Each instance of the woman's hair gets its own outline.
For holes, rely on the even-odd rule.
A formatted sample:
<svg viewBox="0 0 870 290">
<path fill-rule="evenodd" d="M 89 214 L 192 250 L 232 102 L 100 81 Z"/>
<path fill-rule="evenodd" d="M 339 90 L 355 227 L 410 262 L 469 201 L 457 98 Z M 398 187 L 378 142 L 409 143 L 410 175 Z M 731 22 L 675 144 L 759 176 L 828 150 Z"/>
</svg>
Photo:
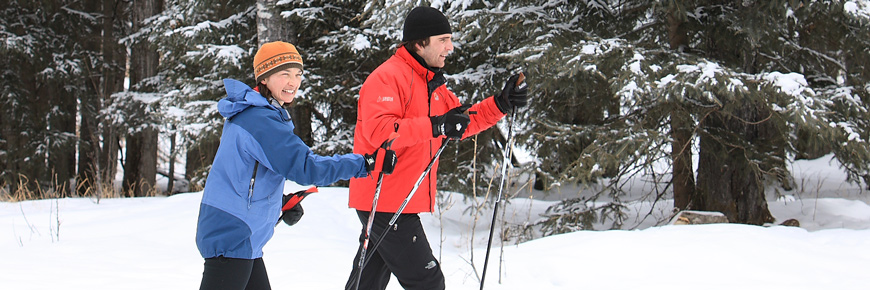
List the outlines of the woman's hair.
<svg viewBox="0 0 870 290">
<path fill-rule="evenodd" d="M 268 100 L 272 98 L 272 94 L 271 92 L 266 85 L 261 82 L 258 82 L 257 85 L 257 91 L 264 97 Z"/>
<path fill-rule="evenodd" d="M 417 44 L 424 47 L 430 44 L 430 38 L 427 37 L 427 38 L 415 40 L 401 42 L 399 46 L 403 46 L 409 51 L 417 53 L 416 46 Z"/>
</svg>

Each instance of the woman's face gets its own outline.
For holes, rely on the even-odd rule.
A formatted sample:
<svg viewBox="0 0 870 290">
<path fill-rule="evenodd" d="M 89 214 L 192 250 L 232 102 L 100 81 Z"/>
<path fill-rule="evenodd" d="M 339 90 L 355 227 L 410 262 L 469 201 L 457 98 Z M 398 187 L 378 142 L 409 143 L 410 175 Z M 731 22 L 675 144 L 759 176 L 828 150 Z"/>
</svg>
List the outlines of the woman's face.
<svg viewBox="0 0 870 290">
<path fill-rule="evenodd" d="M 300 87 L 302 81 L 303 73 L 300 68 L 291 67 L 277 72 L 267 77 L 261 81 L 270 91 L 273 97 L 283 105 L 293 101 Z"/>
</svg>

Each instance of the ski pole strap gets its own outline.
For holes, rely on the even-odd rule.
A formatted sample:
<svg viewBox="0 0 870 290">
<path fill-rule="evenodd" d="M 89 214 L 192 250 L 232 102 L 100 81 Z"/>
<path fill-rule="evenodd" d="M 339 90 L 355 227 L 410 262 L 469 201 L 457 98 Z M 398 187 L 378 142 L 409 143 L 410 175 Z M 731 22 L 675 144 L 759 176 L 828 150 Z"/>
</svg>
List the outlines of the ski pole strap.
<svg viewBox="0 0 870 290">
<path fill-rule="evenodd" d="M 392 132 L 385 141 L 381 144 L 380 148 L 386 149 L 390 149 L 390 148 L 392 144 L 399 136 L 398 132 Z M 396 124 L 396 128 L 398 128 L 398 124 Z"/>
<path fill-rule="evenodd" d="M 310 187 L 310 188 L 304 191 L 300 191 L 295 193 L 291 195 L 290 199 L 283 205 L 282 210 L 283 211 L 289 210 L 296 206 L 299 202 L 310 194 L 313 193 L 318 192 L 318 191 L 317 187 Z"/>
</svg>

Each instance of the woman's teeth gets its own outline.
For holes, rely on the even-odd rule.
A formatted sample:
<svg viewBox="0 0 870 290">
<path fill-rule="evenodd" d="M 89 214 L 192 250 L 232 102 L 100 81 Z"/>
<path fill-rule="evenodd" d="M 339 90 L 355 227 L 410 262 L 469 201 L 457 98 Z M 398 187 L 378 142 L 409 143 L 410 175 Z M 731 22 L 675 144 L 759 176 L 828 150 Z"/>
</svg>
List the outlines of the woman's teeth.
<svg viewBox="0 0 870 290">
<path fill-rule="evenodd" d="M 295 90 L 281 90 L 284 92 L 290 94 L 294 94 L 295 92 Z"/>
</svg>

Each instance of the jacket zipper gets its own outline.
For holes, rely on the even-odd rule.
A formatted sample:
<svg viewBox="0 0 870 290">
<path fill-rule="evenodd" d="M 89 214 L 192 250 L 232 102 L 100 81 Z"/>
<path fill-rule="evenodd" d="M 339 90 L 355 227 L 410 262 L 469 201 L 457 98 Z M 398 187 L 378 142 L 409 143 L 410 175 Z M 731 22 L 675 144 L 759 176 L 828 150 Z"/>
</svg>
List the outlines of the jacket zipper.
<svg viewBox="0 0 870 290">
<path fill-rule="evenodd" d="M 248 205 L 248 209 L 251 209 L 252 205 L 252 202 L 254 191 L 255 180 L 259 164 L 259 162 L 255 160 L 255 164 L 253 172 L 251 179 L 249 188 Z"/>
<path fill-rule="evenodd" d="M 424 77 L 424 81 L 428 97 L 427 99 L 428 103 L 428 115 L 431 116 L 432 114 L 431 112 L 432 96 L 435 90 L 429 91 L 429 80 L 428 76 L 431 71 L 427 69 L 426 72 L 426 76 Z M 429 208 L 430 210 L 434 208 L 432 198 L 433 194 L 432 193 L 434 189 L 431 182 L 431 174 L 427 174 L 427 179 L 426 181 L 428 185 L 429 191 L 427 194 L 429 201 Z M 433 156 L 432 147 L 430 141 L 429 146 L 429 153 L 430 158 Z"/>
</svg>

